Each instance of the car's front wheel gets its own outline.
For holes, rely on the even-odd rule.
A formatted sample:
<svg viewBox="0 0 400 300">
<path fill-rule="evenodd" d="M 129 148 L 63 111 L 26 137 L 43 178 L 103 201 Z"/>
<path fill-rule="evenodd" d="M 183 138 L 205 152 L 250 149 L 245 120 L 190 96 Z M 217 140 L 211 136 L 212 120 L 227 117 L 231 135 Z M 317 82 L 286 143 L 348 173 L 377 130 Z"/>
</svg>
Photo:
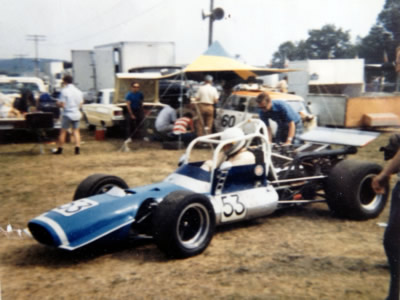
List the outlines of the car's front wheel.
<svg viewBox="0 0 400 300">
<path fill-rule="evenodd" d="M 328 178 L 325 190 L 328 206 L 333 212 L 339 216 L 351 219 L 364 220 L 377 217 L 383 210 L 388 198 L 388 189 L 386 189 L 386 193 L 382 195 L 376 195 L 371 186 L 372 179 L 382 170 L 381 166 L 377 164 L 368 162 L 353 160 L 343 160 L 335 165 L 331 171 Z"/>
<path fill-rule="evenodd" d="M 205 250 L 211 241 L 214 232 L 215 224 L 215 215 L 212 204 L 206 196 L 186 191 L 175 191 L 166 196 L 155 210 L 153 218 L 153 233 L 156 244 L 160 249 L 170 257 L 183 258 L 193 256 L 199 254 Z"/>
<path fill-rule="evenodd" d="M 80 199 L 88 197 L 99 194 L 105 193 L 114 187 L 118 187 L 127 190 L 128 186 L 124 180 L 116 176 L 111 175 L 99 174 L 94 174 L 89 176 L 80 183 L 77 188 L 73 197 L 73 201 Z"/>
</svg>

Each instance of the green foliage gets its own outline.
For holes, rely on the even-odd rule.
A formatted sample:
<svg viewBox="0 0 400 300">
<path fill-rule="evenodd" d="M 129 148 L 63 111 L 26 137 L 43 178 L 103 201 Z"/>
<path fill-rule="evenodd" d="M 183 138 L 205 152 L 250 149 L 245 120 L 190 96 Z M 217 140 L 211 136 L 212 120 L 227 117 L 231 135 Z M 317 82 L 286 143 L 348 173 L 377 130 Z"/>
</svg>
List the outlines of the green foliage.
<svg viewBox="0 0 400 300">
<path fill-rule="evenodd" d="M 386 30 L 392 34 L 394 41 L 396 41 L 398 45 L 400 42 L 400 0 L 386 0 L 386 2 L 383 9 L 378 16 L 378 21 L 383 25 Z"/>
<path fill-rule="evenodd" d="M 362 38 L 357 47 L 358 49 L 358 53 L 360 58 L 364 58 L 366 63 L 384 63 L 384 53 L 387 46 L 391 43 L 390 36 L 383 27 L 378 25 L 374 25 L 371 29 L 368 35 L 364 38 Z M 393 57 L 390 58 L 393 60 Z"/>
<path fill-rule="evenodd" d="M 350 41 L 350 36 L 349 31 L 344 31 L 341 29 L 336 29 L 334 25 L 325 25 L 320 29 L 308 31 L 309 36 L 305 41 L 295 42 L 288 41 L 280 45 L 277 51 L 273 55 L 271 63 L 272 67 L 285 67 L 285 61 L 290 60 L 319 59 L 334 58 L 352 58 L 356 56 L 364 58 L 366 63 L 385 63 L 385 55 L 390 63 L 395 60 L 395 48 L 400 45 L 400 0 L 386 0 L 385 4 L 382 10 L 378 15 L 376 24 L 371 28 L 369 33 L 365 38 L 358 37 L 358 42 L 354 46 Z"/>
<path fill-rule="evenodd" d="M 340 28 L 338 29 L 333 25 L 326 25 L 319 29 L 311 30 L 308 32 L 309 36 L 306 41 L 302 40 L 300 42 L 294 43 L 289 41 L 280 45 L 278 51 L 274 53 L 272 61 L 272 67 L 284 67 L 286 60 L 322 59 L 333 58 L 353 58 L 356 54 L 356 48 L 350 41 L 350 35 L 348 31 L 344 31 Z"/>
</svg>

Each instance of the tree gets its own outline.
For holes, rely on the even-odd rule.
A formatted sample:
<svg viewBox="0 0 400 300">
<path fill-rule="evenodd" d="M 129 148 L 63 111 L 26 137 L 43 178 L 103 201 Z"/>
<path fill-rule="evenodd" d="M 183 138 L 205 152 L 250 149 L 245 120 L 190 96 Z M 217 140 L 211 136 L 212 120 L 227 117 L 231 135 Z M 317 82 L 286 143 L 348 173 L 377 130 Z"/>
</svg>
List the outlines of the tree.
<svg viewBox="0 0 400 300">
<path fill-rule="evenodd" d="M 369 33 L 366 37 L 361 39 L 361 40 L 357 46 L 359 58 L 364 58 L 366 63 L 370 64 L 383 63 L 386 50 L 386 54 L 391 51 L 387 50 L 388 44 L 389 45 L 393 42 L 390 35 L 383 26 L 379 25 L 374 25 L 371 29 Z"/>
<path fill-rule="evenodd" d="M 350 43 L 350 35 L 348 31 L 342 31 L 342 29 L 338 29 L 333 25 L 324 25 L 321 30 L 309 30 L 309 38 L 306 40 L 308 57 L 312 59 L 344 58 L 351 58 L 355 56 L 355 50 L 354 46 Z"/>
<path fill-rule="evenodd" d="M 378 16 L 378 21 L 383 25 L 385 29 L 393 35 L 393 40 L 397 42 L 398 43 L 400 43 L 400 0 L 386 0 L 386 2 L 383 9 Z"/>
<path fill-rule="evenodd" d="M 359 44 L 357 45 L 359 57 L 365 59 L 366 63 L 392 63 L 395 59 L 395 50 L 398 45 L 400 45 L 400 0 L 386 0 L 385 4 L 381 12 L 379 13 L 376 24 L 372 27 L 368 35 L 360 40 Z"/>
<path fill-rule="evenodd" d="M 391 37 L 386 41 L 385 47 L 389 57 L 389 61 L 395 61 L 395 50 L 397 46 L 400 46 L 400 0 L 386 0 L 383 10 L 379 13 L 378 18 L 378 22 L 383 26 L 386 31 Z"/>
<path fill-rule="evenodd" d="M 317 59 L 338 58 L 353 58 L 356 54 L 356 48 L 350 41 L 350 35 L 348 31 L 344 31 L 340 28 L 338 29 L 333 25 L 326 25 L 318 30 L 311 30 L 308 32 L 309 36 L 305 41 L 301 40 L 300 42 L 294 43 L 288 41 L 280 45 L 277 52 L 274 53 L 272 61 L 272 67 L 284 67 L 286 59 L 291 60 Z"/>
</svg>

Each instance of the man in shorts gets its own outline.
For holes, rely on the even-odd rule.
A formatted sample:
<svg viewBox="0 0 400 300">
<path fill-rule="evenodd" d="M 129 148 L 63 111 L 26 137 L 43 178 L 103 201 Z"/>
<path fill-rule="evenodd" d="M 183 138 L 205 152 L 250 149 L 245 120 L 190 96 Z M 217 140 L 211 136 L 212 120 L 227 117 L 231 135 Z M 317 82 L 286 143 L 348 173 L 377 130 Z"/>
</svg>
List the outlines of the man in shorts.
<svg viewBox="0 0 400 300">
<path fill-rule="evenodd" d="M 61 127 L 59 137 L 57 144 L 58 147 L 56 151 L 52 152 L 55 154 L 62 154 L 67 132 L 68 129 L 72 127 L 72 130 L 75 142 L 75 154 L 80 154 L 80 134 L 79 127 L 81 116 L 80 110 L 83 102 L 83 96 L 82 92 L 73 85 L 73 78 L 69 75 L 64 75 L 63 82 L 64 86 L 61 91 L 60 96 L 58 102 L 59 107 L 63 109 L 61 117 Z"/>
</svg>

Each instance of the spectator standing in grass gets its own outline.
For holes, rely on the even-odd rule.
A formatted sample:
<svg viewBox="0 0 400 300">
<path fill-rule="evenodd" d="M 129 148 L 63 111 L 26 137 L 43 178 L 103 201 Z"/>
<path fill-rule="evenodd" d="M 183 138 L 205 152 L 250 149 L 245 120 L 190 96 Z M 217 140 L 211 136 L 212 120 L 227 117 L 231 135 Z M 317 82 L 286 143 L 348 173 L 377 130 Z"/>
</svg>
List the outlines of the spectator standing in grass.
<svg viewBox="0 0 400 300">
<path fill-rule="evenodd" d="M 127 138 L 132 138 L 135 134 L 139 135 L 138 130 L 144 118 L 143 103 L 144 99 L 144 95 L 140 90 L 140 84 L 134 81 L 131 85 L 131 91 L 126 94 L 125 99 L 128 113 L 126 117 L 126 128 Z"/>
<path fill-rule="evenodd" d="M 386 300 L 400 300 L 400 183 L 398 179 L 392 193 L 390 210 L 388 223 L 384 235 L 383 243 L 390 270 L 390 283 L 388 296 Z M 377 176 L 372 179 L 372 187 L 377 194 L 384 194 L 386 190 L 389 186 L 389 182 L 391 175 L 397 173 L 400 177 L 400 135 L 396 134 L 391 136 L 389 143 L 383 150 L 385 150 L 385 160 L 392 159 Z"/>
<path fill-rule="evenodd" d="M 69 75 L 64 75 L 63 82 L 64 86 L 61 91 L 60 96 L 58 102 L 59 107 L 62 108 L 61 127 L 59 136 L 57 144 L 58 146 L 57 150 L 52 153 L 55 154 L 62 154 L 63 150 L 63 146 L 65 142 L 67 131 L 71 126 L 73 134 L 75 143 L 75 154 L 80 154 L 80 130 L 79 128 L 81 116 L 81 112 L 80 112 L 83 102 L 83 95 L 81 91 L 73 85 L 73 78 Z"/>
<path fill-rule="evenodd" d="M 211 75 L 206 75 L 204 84 L 199 88 L 196 94 L 194 104 L 198 113 L 198 119 L 196 123 L 196 132 L 198 136 L 212 133 L 213 122 L 214 118 L 214 105 L 218 102 L 219 96 L 217 89 L 212 85 L 213 79 Z"/>
</svg>

